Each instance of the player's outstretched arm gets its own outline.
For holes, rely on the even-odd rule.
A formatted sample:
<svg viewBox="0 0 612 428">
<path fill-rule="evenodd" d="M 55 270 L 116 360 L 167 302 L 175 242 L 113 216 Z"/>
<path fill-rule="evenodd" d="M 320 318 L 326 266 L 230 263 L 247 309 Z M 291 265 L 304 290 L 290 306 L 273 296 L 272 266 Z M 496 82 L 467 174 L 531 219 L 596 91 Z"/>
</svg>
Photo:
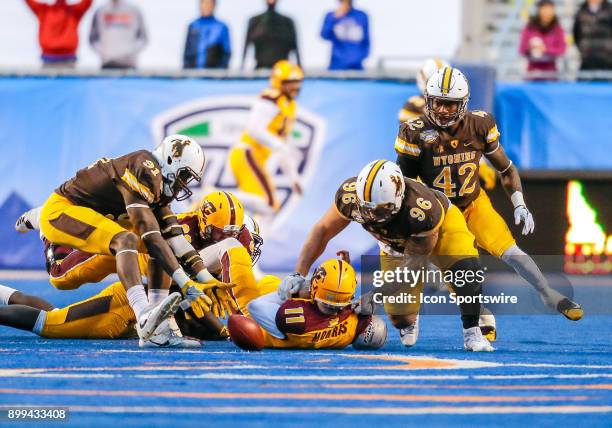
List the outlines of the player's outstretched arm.
<svg viewBox="0 0 612 428">
<path fill-rule="evenodd" d="M 314 262 L 323 252 L 326 248 L 329 241 L 347 227 L 351 220 L 346 219 L 340 215 L 335 205 L 332 205 L 318 222 L 312 228 L 302 248 L 296 267 L 296 272 L 303 276 L 307 275 L 310 268 Z"/>
<path fill-rule="evenodd" d="M 487 158 L 500 174 L 502 186 L 512 201 L 514 208 L 515 225 L 523 223 L 522 235 L 526 235 L 533 232 L 535 226 L 533 218 L 526 206 L 523 195 L 521 180 L 517 169 L 512 162 L 507 156 L 502 146 L 498 145 L 496 149 L 491 153 L 486 155 Z"/>
</svg>

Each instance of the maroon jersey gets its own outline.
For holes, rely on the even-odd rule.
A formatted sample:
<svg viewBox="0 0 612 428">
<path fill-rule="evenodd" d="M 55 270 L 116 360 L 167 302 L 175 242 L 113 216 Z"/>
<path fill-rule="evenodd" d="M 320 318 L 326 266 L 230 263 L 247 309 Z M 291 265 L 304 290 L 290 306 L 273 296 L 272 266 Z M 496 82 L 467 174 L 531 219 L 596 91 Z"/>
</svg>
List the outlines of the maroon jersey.
<svg viewBox="0 0 612 428">
<path fill-rule="evenodd" d="M 276 314 L 275 320 L 277 327 L 286 337 L 280 340 L 263 330 L 266 347 L 277 348 L 317 349 L 322 348 L 344 348 L 353 342 L 359 323 L 359 317 L 352 310 L 350 306 L 333 315 L 326 315 L 319 311 L 315 301 L 308 299 L 289 299 L 281 305 Z"/>
<path fill-rule="evenodd" d="M 384 223 L 366 222 L 359 213 L 356 191 L 356 177 L 351 177 L 342 183 L 335 196 L 335 205 L 340 215 L 346 219 L 357 222 L 375 238 L 390 247 L 395 251 L 403 253 L 405 240 L 414 236 L 422 236 L 435 229 L 440 225 L 449 206 L 449 201 L 443 194 L 427 187 L 423 183 L 405 177 L 406 188 L 400 211 L 388 222 Z"/>
<path fill-rule="evenodd" d="M 177 218 L 183 229 L 183 232 L 186 238 L 197 251 L 199 251 L 207 247 L 216 243 L 216 242 L 211 239 L 205 240 L 201 231 L 200 224 L 198 220 L 198 216 L 196 211 L 178 214 Z M 247 250 L 251 256 L 254 250 L 255 242 L 250 232 L 246 227 L 242 227 L 241 231 L 236 238 Z"/>
<path fill-rule="evenodd" d="M 150 151 L 140 150 L 114 159 L 104 158 L 100 159 L 91 165 L 78 171 L 75 176 L 61 185 L 55 192 L 65 197 L 76 205 L 88 207 L 103 215 L 111 215 L 116 219 L 120 216 L 127 213 L 125 200 L 118 189 L 119 185 L 130 190 L 134 195 L 143 200 L 152 207 L 158 207 L 169 204 L 171 200 L 163 196 L 163 182 L 160 165 Z"/>
<path fill-rule="evenodd" d="M 499 133 L 493 116 L 483 111 L 469 111 L 452 133 L 448 128 L 442 129 L 431 123 L 424 114 L 401 124 L 395 144 L 395 148 L 399 156 L 404 156 L 410 159 L 418 160 L 418 167 L 416 171 L 403 171 L 405 175 L 413 177 L 419 176 L 425 184 L 444 193 L 457 207 L 464 208 L 476 198 L 480 191 L 480 184 L 478 174 L 479 163 L 482 155 L 493 153 L 499 146 Z"/>
</svg>

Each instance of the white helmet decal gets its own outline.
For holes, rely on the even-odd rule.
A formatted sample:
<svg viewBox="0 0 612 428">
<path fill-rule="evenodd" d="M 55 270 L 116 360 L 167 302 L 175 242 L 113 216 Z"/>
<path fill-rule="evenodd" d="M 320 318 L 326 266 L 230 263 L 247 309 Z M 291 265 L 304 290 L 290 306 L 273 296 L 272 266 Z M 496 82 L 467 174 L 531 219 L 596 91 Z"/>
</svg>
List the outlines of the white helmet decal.
<svg viewBox="0 0 612 428">
<path fill-rule="evenodd" d="M 425 61 L 422 65 L 417 74 L 416 78 L 416 82 L 421 94 L 425 94 L 426 85 L 430 77 L 434 74 L 439 70 L 450 65 L 447 62 L 438 58 L 430 58 Z"/>
<path fill-rule="evenodd" d="M 398 165 L 394 162 L 383 160 L 376 160 L 369 163 L 362 169 L 357 178 L 356 191 L 360 212 L 363 218 L 368 221 L 381 222 L 387 221 L 401 209 L 403 199 L 405 190 L 405 184 L 402 172 Z"/>
<path fill-rule="evenodd" d="M 199 182 L 204 172 L 205 158 L 203 151 L 199 144 L 190 137 L 178 134 L 167 136 L 158 147 L 153 152 L 153 154 L 160 165 L 164 183 L 164 195 L 179 200 L 183 200 L 189 198 L 192 193 L 187 187 L 190 182 L 194 180 Z"/>
<path fill-rule="evenodd" d="M 425 99 L 425 114 L 433 123 L 441 127 L 449 127 L 460 121 L 465 115 L 467 106 L 470 96 L 469 84 L 467 79 L 461 71 L 455 68 L 449 66 L 441 69 L 431 76 L 427 83 L 424 95 Z M 455 102 L 459 104 L 456 113 L 452 113 L 447 115 L 440 115 L 434 111 L 433 106 L 435 100 L 440 100 L 448 102 Z"/>
</svg>

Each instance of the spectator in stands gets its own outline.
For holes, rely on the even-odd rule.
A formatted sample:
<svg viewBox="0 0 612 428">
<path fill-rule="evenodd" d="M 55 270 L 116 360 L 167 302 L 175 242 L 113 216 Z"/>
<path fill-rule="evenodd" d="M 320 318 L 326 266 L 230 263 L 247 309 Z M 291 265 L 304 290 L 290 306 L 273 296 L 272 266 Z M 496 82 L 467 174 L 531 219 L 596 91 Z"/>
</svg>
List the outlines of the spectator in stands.
<svg viewBox="0 0 612 428">
<path fill-rule="evenodd" d="M 68 4 L 67 0 L 24 0 L 36 16 L 39 22 L 38 38 L 42 53 L 41 57 L 45 68 L 55 68 L 74 67 L 76 63 L 76 53 L 78 46 L 78 26 L 82 17 L 92 4 L 92 0 L 71 0 Z"/>
<path fill-rule="evenodd" d="M 332 42 L 332 51 L 329 70 L 363 70 L 363 60 L 368 57 L 370 48 L 368 17 L 363 11 L 353 8 L 353 0 L 339 0 L 340 6 L 333 12 L 329 12 L 325 17 L 321 33 L 321 38 Z"/>
<path fill-rule="evenodd" d="M 587 0 L 580 7 L 575 17 L 573 32 L 575 43 L 581 55 L 581 70 L 612 70 L 612 5 L 606 0 Z"/>
<path fill-rule="evenodd" d="M 214 10 L 216 6 L 216 0 L 200 0 L 200 10 L 201 16 L 189 25 L 184 52 L 183 63 L 185 69 L 196 68 L 228 68 L 231 53 L 229 31 L 227 26 L 224 22 L 217 20 L 214 16 Z"/>
<path fill-rule="evenodd" d="M 136 67 L 137 56 L 147 43 L 147 36 L 144 21 L 140 11 L 136 6 L 124 0 L 109 0 L 106 4 L 97 9 L 93 18 L 89 39 L 94 50 L 100 55 L 103 69 L 127 69 Z"/>
<path fill-rule="evenodd" d="M 252 43 L 255 49 L 256 69 L 264 68 L 269 69 L 279 60 L 288 59 L 291 52 L 295 51 L 296 61 L 299 66 L 300 62 L 295 26 L 293 20 L 286 16 L 279 14 L 276 10 L 277 0 L 266 0 L 267 5 L 267 9 L 264 13 L 254 16 L 249 19 L 245 44 L 243 54 L 242 65 L 243 67 L 247 53 L 248 48 Z"/>
<path fill-rule="evenodd" d="M 556 60 L 564 54 L 566 49 L 565 35 L 556 15 L 554 2 L 550 0 L 540 0 L 537 4 L 537 10 L 536 15 L 532 16 L 522 32 L 519 50 L 521 54 L 527 58 L 528 62 L 528 75 L 531 74 L 534 79 L 539 80 L 550 78 L 554 78 L 557 70 Z"/>
</svg>

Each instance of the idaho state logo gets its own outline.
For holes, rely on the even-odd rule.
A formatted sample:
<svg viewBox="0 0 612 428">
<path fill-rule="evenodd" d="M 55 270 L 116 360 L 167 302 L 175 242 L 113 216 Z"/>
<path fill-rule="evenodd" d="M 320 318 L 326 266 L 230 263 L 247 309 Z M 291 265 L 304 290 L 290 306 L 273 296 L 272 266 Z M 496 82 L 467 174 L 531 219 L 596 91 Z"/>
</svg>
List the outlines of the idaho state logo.
<svg viewBox="0 0 612 428">
<path fill-rule="evenodd" d="M 189 202 L 197 202 L 207 190 L 201 186 L 231 190 L 236 188 L 236 183 L 227 161 L 230 149 L 238 142 L 248 120 L 250 108 L 257 95 L 250 96 L 229 96 L 204 98 L 179 105 L 160 114 L 152 121 L 152 131 L 156 141 L 162 141 L 167 135 L 178 134 L 188 135 L 197 141 L 204 149 L 206 157 L 206 166 L 203 180 L 194 186 L 194 195 Z M 299 150 L 300 155 L 298 171 L 303 185 L 307 188 L 310 177 L 314 174 L 324 139 L 325 127 L 325 119 L 299 106 L 295 123 L 287 138 L 290 145 Z M 277 196 L 281 206 L 277 218 L 288 213 L 294 201 L 297 202 L 298 198 L 293 196 L 293 191 L 289 180 L 272 161 L 268 166 L 277 188 Z"/>
</svg>

